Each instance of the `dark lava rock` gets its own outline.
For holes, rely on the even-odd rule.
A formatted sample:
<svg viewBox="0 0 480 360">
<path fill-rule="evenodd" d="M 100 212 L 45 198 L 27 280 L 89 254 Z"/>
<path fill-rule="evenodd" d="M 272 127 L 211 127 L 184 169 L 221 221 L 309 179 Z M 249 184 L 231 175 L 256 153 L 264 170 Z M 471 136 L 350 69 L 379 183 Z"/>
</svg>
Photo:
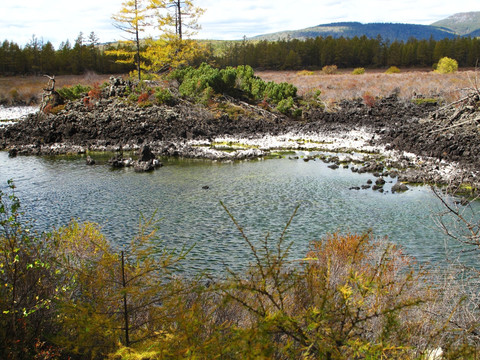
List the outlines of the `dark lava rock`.
<svg viewBox="0 0 480 360">
<path fill-rule="evenodd" d="M 109 159 L 108 164 L 114 168 L 122 168 L 132 166 L 132 160 L 123 158 L 122 154 L 118 154 L 113 157 Z"/>
<path fill-rule="evenodd" d="M 375 184 L 378 186 L 383 186 L 385 183 L 385 181 L 383 177 L 381 177 L 379 178 L 375 181 Z"/>
<path fill-rule="evenodd" d="M 90 165 L 95 165 L 95 160 L 93 159 L 89 156 L 87 156 L 86 161 L 86 165 L 92 166 Z"/>
<path fill-rule="evenodd" d="M 397 182 L 397 183 L 393 185 L 391 189 L 392 193 L 400 192 L 404 192 L 410 189 L 404 184 L 400 182 Z"/>
<path fill-rule="evenodd" d="M 156 158 L 156 157 L 152 152 L 149 146 L 148 145 L 144 145 L 139 151 L 139 156 L 138 161 L 141 162 L 147 162 L 151 160 L 155 160 Z"/>
<path fill-rule="evenodd" d="M 155 170 L 158 164 L 156 163 L 159 163 L 155 160 L 150 160 L 148 161 L 136 161 L 134 164 L 134 171 L 137 172 L 149 172 Z"/>
<path fill-rule="evenodd" d="M 15 148 L 13 148 L 8 151 L 8 155 L 10 158 L 14 158 L 15 157 L 18 155 L 18 150 Z"/>
</svg>

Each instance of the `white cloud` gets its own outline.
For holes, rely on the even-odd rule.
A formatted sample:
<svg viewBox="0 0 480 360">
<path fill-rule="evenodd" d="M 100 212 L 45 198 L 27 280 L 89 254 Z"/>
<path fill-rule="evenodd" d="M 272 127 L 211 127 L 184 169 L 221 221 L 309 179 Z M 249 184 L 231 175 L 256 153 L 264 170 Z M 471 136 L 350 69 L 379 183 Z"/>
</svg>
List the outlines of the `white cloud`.
<svg viewBox="0 0 480 360">
<path fill-rule="evenodd" d="M 480 3 L 476 0 L 465 0 L 454 2 L 450 0 L 406 0 L 400 1 L 378 0 L 326 0 L 322 1 L 300 0 L 245 0 L 241 1 L 211 0 L 194 0 L 195 4 L 207 10 L 200 20 L 202 29 L 196 37 L 215 39 L 241 39 L 244 35 L 249 36 L 285 30 L 294 30 L 326 23 L 347 21 L 372 22 L 391 22 L 429 24 L 459 12 L 480 11 Z M 122 0 L 85 0 L 72 2 L 63 0 L 20 0 L 12 1 L 1 0 L 0 5 L 0 12 L 2 19 L 0 23 L 0 41 L 11 40 L 22 46 L 28 43 L 34 34 L 45 41 L 50 41 L 57 47 L 63 41 L 68 39 L 73 42 L 81 30 L 86 37 L 92 30 L 104 42 L 122 39 L 122 33 L 114 27 L 111 16 L 121 8 Z"/>
</svg>

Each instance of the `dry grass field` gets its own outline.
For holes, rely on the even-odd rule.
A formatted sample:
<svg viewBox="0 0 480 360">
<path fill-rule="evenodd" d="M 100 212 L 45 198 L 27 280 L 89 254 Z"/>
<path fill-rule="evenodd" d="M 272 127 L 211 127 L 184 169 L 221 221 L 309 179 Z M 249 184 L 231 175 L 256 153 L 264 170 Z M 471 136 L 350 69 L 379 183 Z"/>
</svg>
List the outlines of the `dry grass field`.
<svg viewBox="0 0 480 360">
<path fill-rule="evenodd" d="M 461 98 L 465 90 L 473 87 L 476 79 L 476 70 L 468 69 L 452 74 L 437 74 L 430 70 L 403 70 L 398 74 L 386 74 L 380 70 L 368 70 L 364 75 L 353 75 L 350 70 L 343 70 L 333 75 L 327 75 L 318 70 L 312 73 L 295 71 L 260 71 L 255 73 L 266 81 L 285 82 L 291 83 L 297 87 L 301 96 L 311 91 L 321 90 L 323 102 L 332 103 L 344 99 L 361 98 L 366 94 L 376 97 L 387 96 L 397 89 L 401 98 L 409 99 L 417 95 L 421 95 L 425 97 L 439 97 L 448 102 Z M 47 84 L 48 78 L 41 76 L 18 76 L 14 77 L 0 77 L 0 104 L 12 105 L 16 103 L 33 104 L 38 103 L 41 98 L 42 90 Z M 86 85 L 101 84 L 109 79 L 110 75 L 100 75 L 93 73 L 78 76 L 70 75 L 56 77 L 56 88 L 79 84 Z"/>
<path fill-rule="evenodd" d="M 259 71 L 255 74 L 267 81 L 291 83 L 297 87 L 300 95 L 317 90 L 322 90 L 321 98 L 327 102 L 333 102 L 343 99 L 349 99 L 360 98 L 365 94 L 382 97 L 386 96 L 398 89 L 400 98 L 410 99 L 416 95 L 421 95 L 425 97 L 439 97 L 448 102 L 461 98 L 466 89 L 474 86 L 476 72 L 469 69 L 450 74 L 437 74 L 430 70 L 403 70 L 398 74 L 386 74 L 380 70 L 371 70 L 362 75 L 352 75 L 350 71 L 345 70 L 333 75 L 327 75 L 318 70 L 309 75 L 305 75 L 306 72 L 290 71 Z"/>
<path fill-rule="evenodd" d="M 10 105 L 18 103 L 23 103 L 29 105 L 37 104 L 41 100 L 43 89 L 47 86 L 48 78 L 41 76 L 14 76 L 10 77 L 0 77 L 0 104 L 5 104 Z M 57 90 L 65 86 L 70 86 L 78 84 L 87 85 L 92 85 L 96 83 L 101 84 L 109 79 L 110 75 L 100 75 L 90 72 L 83 75 L 71 75 L 57 76 L 55 77 L 56 81 L 55 85 Z"/>
</svg>

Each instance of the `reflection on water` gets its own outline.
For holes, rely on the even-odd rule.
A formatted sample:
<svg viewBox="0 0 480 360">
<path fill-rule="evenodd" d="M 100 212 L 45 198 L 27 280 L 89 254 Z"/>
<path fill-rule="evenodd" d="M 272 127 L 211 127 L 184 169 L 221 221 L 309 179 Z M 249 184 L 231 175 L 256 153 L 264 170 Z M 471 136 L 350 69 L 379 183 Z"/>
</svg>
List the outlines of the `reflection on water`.
<svg viewBox="0 0 480 360">
<path fill-rule="evenodd" d="M 432 222 L 432 215 L 440 209 L 439 202 L 427 187 L 414 187 L 404 194 L 381 193 L 370 190 L 348 190 L 353 186 L 361 186 L 374 177 L 369 174 L 356 174 L 347 169 L 331 170 L 324 162 L 283 159 L 224 164 L 208 161 L 167 159 L 164 167 L 152 173 L 135 173 L 132 169 L 112 170 L 106 165 L 86 166 L 84 157 L 71 158 L 25 157 L 9 158 L 3 151 L 0 155 L 0 189 L 6 189 L 7 179 L 14 179 L 18 194 L 28 215 L 33 218 L 37 229 L 46 230 L 66 224 L 71 218 L 99 223 L 107 236 L 120 246 L 130 240 L 137 230 L 140 213 L 149 216 L 156 211 L 160 220 L 160 234 L 164 245 L 174 248 L 196 244 L 189 257 L 188 268 L 219 271 L 225 264 L 234 267 L 243 266 L 251 260 L 248 248 L 219 202 L 225 204 L 252 240 L 261 240 L 269 231 L 272 241 L 277 238 L 296 207 L 301 206 L 288 231 L 288 241 L 293 242 L 292 257 L 300 258 L 305 255 L 310 241 L 320 238 L 328 232 L 340 231 L 361 232 L 371 228 L 376 236 L 388 236 L 390 240 L 403 246 L 406 252 L 414 256 L 421 262 L 443 262 L 445 238 Z"/>
</svg>

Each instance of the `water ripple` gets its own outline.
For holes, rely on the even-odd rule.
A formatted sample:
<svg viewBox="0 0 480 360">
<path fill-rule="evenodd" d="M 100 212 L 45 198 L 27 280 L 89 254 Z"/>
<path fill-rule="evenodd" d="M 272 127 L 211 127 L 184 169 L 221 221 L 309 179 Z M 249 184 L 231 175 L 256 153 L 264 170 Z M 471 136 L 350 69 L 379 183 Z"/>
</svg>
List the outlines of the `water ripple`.
<svg viewBox="0 0 480 360">
<path fill-rule="evenodd" d="M 373 177 L 368 174 L 355 174 L 346 169 L 330 170 L 324 162 L 280 159 L 264 161 L 223 164 L 211 162 L 169 160 L 164 167 L 152 173 L 139 174 L 130 169 L 112 171 L 106 166 L 86 166 L 83 158 L 18 157 L 11 159 L 4 153 L 0 153 L 0 189 L 5 190 L 7 179 L 14 179 L 25 210 L 30 218 L 35 219 L 37 230 L 47 230 L 67 224 L 72 219 L 97 222 L 101 225 L 105 234 L 119 246 L 128 242 L 136 234 L 140 213 L 150 217 L 156 210 L 159 223 L 162 245 L 173 249 L 196 244 L 189 257 L 187 268 L 220 271 L 224 265 L 231 267 L 241 267 L 253 260 L 248 247 L 219 202 L 223 202 L 242 227 L 253 243 L 259 245 L 268 232 L 272 241 L 279 237 L 286 223 L 299 204 L 299 210 L 288 231 L 288 242 L 293 242 L 292 257 L 299 258 L 305 255 L 312 240 L 319 239 L 328 232 L 341 231 L 363 232 L 371 228 L 379 236 L 387 235 L 390 240 L 403 246 L 406 252 L 425 262 L 443 261 L 445 251 L 443 234 L 433 226 L 431 216 L 439 203 L 427 187 L 415 187 L 403 194 L 382 194 L 371 190 L 351 191 L 350 187 L 364 184 Z"/>
</svg>

